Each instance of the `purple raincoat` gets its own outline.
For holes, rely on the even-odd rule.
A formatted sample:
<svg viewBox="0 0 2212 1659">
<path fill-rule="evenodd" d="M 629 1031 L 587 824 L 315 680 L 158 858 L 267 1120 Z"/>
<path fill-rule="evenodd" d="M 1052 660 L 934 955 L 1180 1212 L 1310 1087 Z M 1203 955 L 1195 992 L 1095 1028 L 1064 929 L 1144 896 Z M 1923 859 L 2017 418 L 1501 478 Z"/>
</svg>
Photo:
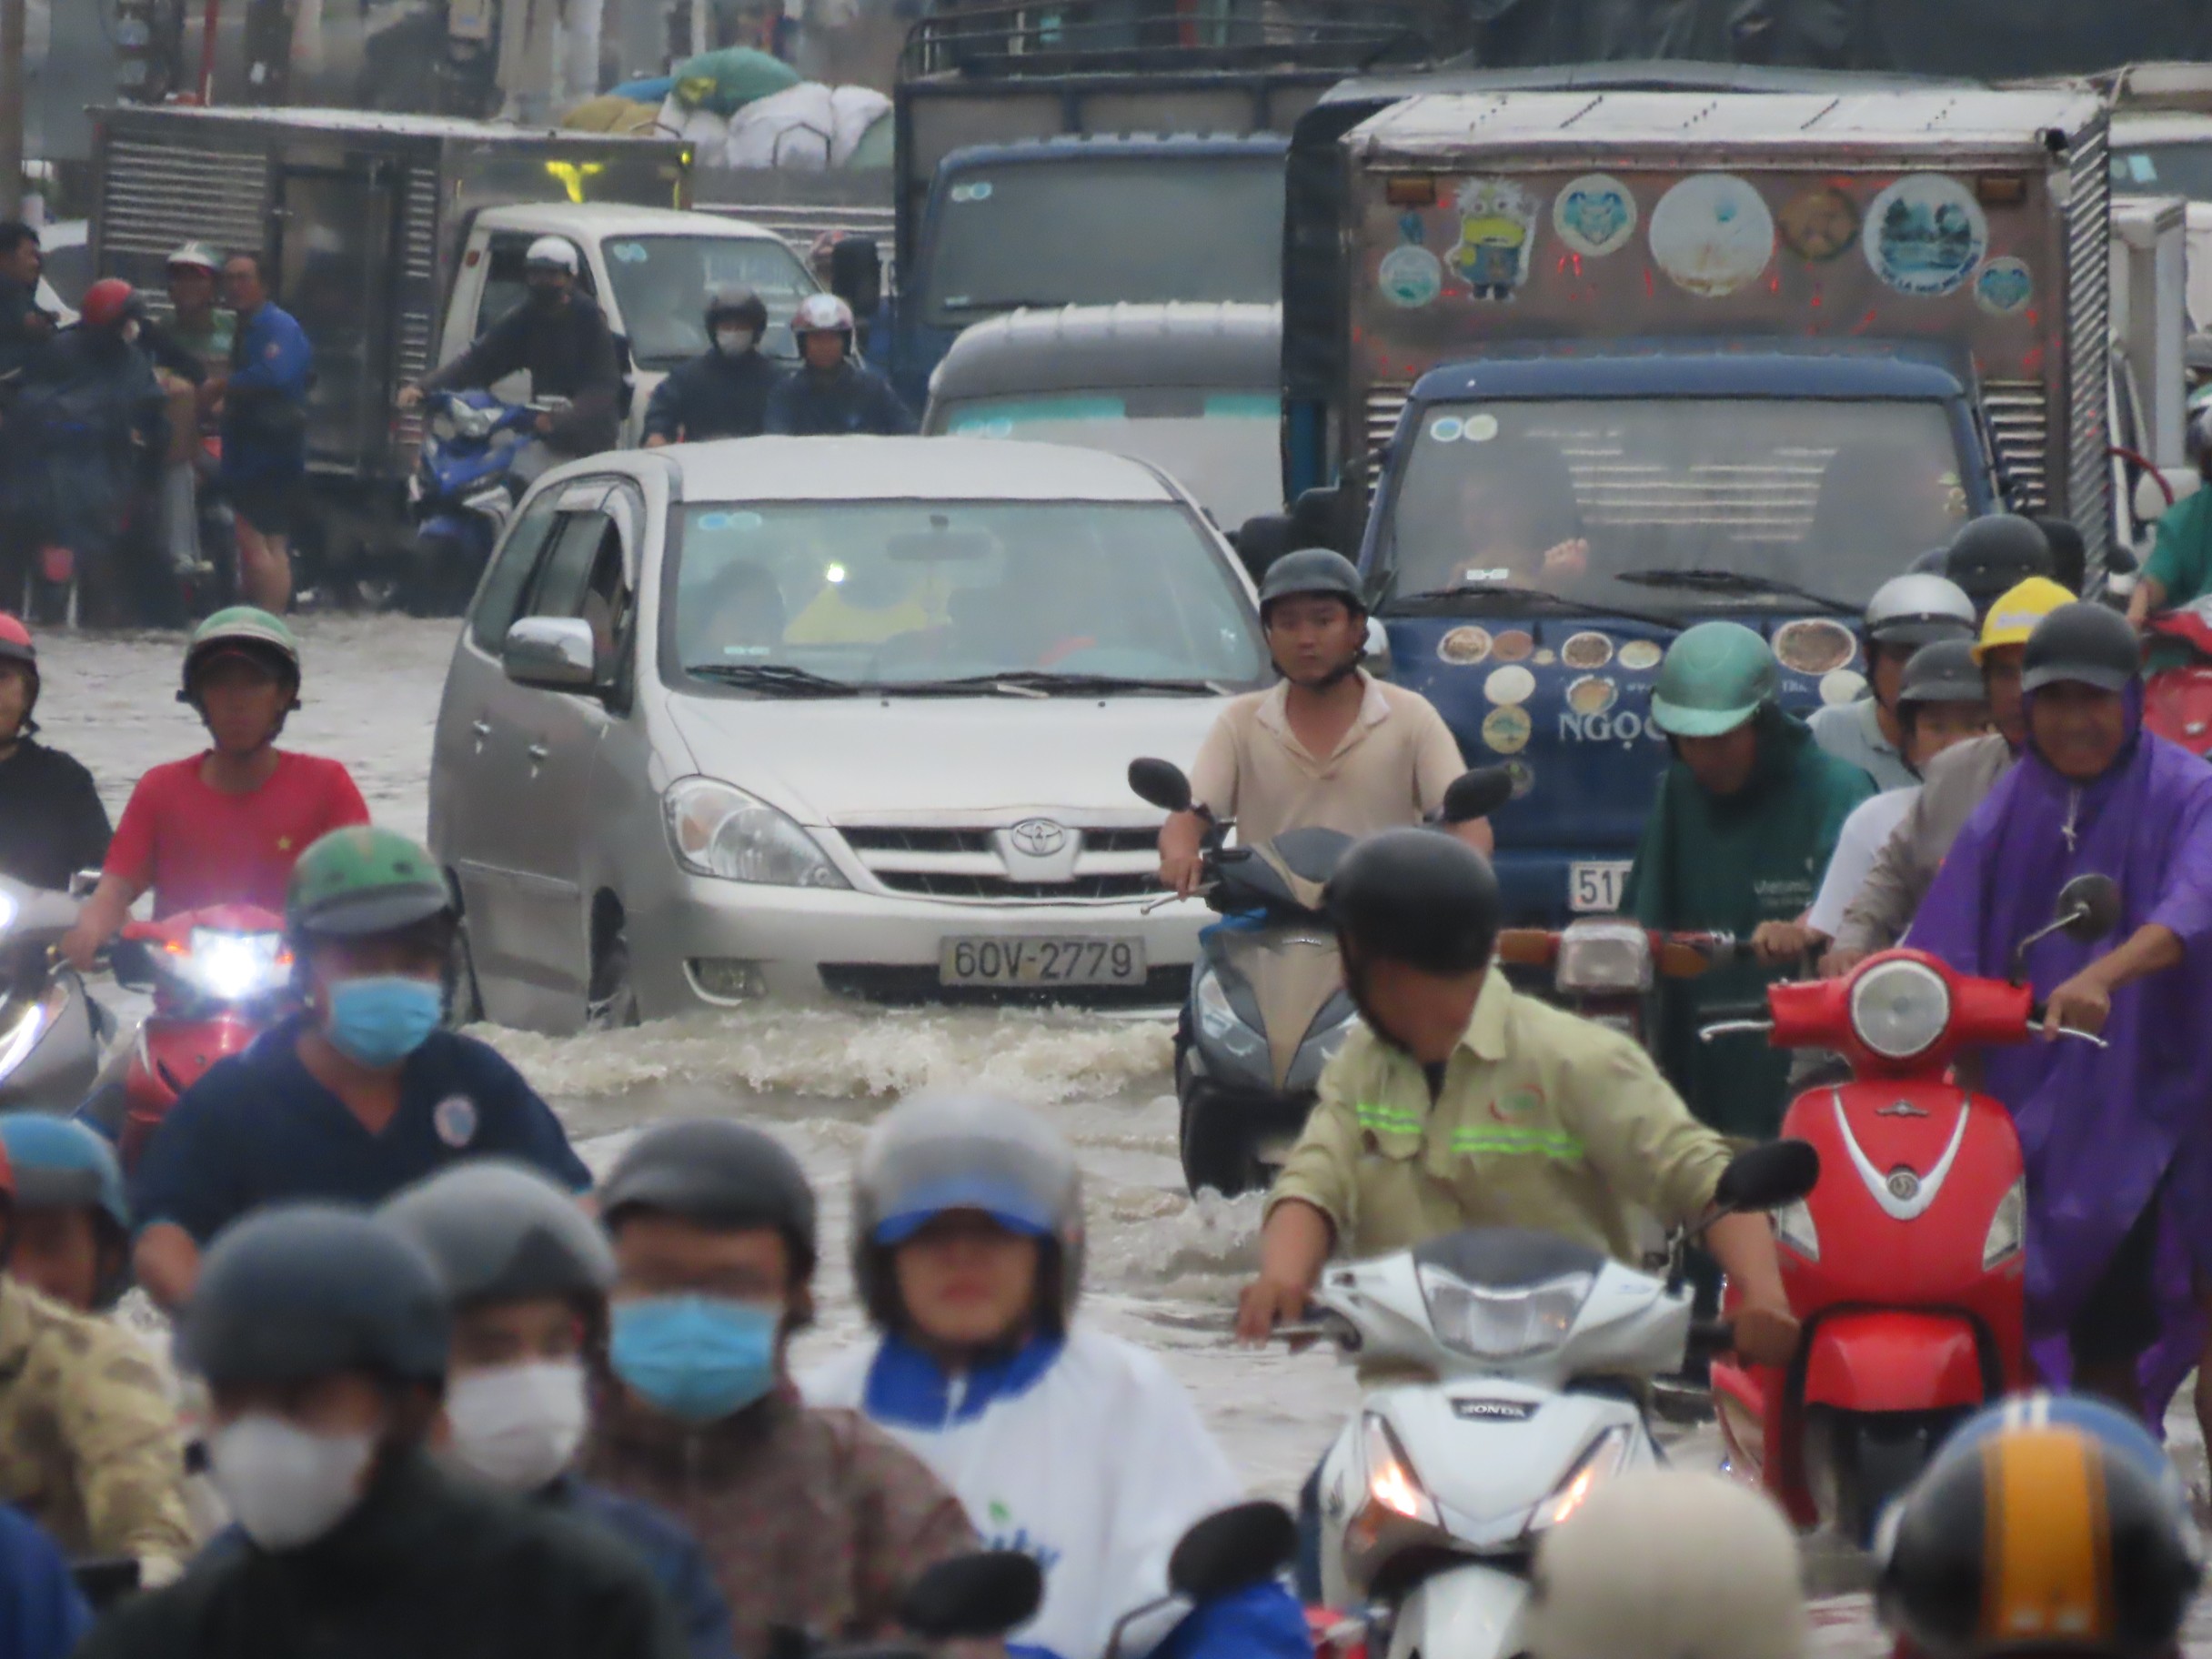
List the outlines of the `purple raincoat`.
<svg viewBox="0 0 2212 1659">
<path fill-rule="evenodd" d="M 2039 999 L 2148 923 L 2163 924 L 2184 941 L 2184 961 L 2115 992 L 2103 1050 L 2073 1040 L 2033 1041 L 1984 1051 L 1986 1086 L 2015 1116 L 2026 1161 L 2029 1227 L 2026 1285 L 2030 1337 L 2056 1337 L 2067 1329 L 2129 1229 L 2171 1171 L 2162 1222 L 2178 1232 L 2200 1275 L 2212 1279 L 2212 1186 L 2201 1166 L 2212 1152 L 2212 765 L 2141 729 L 2141 682 L 2127 690 L 2130 739 L 2109 771 L 2086 786 L 2071 784 L 2030 747 L 1962 828 L 1915 920 L 1906 940 L 1967 973 L 2005 979 L 2018 941 L 2051 920 L 2059 889 L 2075 875 L 2101 871 L 2120 885 L 2124 920 L 2112 936 L 2086 946 L 2056 934 L 2029 950 L 2026 971 Z"/>
</svg>

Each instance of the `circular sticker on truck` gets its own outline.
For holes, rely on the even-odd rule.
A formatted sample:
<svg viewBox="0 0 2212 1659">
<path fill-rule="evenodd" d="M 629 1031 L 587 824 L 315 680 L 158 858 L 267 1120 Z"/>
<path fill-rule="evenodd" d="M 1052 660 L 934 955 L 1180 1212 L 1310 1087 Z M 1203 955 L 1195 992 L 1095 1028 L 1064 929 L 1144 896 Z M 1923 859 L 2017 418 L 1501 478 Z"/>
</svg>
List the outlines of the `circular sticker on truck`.
<svg viewBox="0 0 2212 1659">
<path fill-rule="evenodd" d="M 1378 287 L 1384 298 L 1400 308 L 1419 308 L 1436 300 L 1443 287 L 1443 266 L 1437 256 L 1424 247 L 1407 245 L 1396 247 L 1382 256 L 1378 268 Z"/>
<path fill-rule="evenodd" d="M 1965 184 L 1946 175 L 1919 174 L 1899 178 L 1874 198 L 1864 223 L 1863 247 L 1870 266 L 1889 287 L 1907 296 L 1933 297 L 1949 295 L 1964 286 L 1987 252 L 1987 225 L 1983 210 Z"/>
<path fill-rule="evenodd" d="M 2032 275 L 2025 261 L 2013 256 L 1988 260 L 1976 276 L 1975 284 L 1975 297 L 1984 310 L 1999 317 L 2014 317 L 2026 309 L 2033 297 Z"/>
<path fill-rule="evenodd" d="M 1632 238 L 1639 219 L 1634 196 L 1620 180 L 1604 174 L 1590 174 L 1569 182 L 1553 200 L 1553 224 L 1563 243 L 1574 253 L 1600 257 L 1615 252 Z"/>
<path fill-rule="evenodd" d="M 1662 197 L 1651 217 L 1648 238 L 1654 260 L 1680 288 L 1704 297 L 1724 297 L 1763 274 L 1773 256 L 1776 230 L 1772 213 L 1755 186 L 1734 175 L 1714 173 L 1691 176 L 1674 186 Z"/>
</svg>

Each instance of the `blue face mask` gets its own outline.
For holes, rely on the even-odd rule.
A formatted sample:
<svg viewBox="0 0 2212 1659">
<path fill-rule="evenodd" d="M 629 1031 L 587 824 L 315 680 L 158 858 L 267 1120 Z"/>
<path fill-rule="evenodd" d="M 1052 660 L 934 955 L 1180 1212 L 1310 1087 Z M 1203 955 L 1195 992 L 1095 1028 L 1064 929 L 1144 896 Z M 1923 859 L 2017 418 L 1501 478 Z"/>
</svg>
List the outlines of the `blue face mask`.
<svg viewBox="0 0 2212 1659">
<path fill-rule="evenodd" d="M 612 1311 L 609 1358 L 614 1372 L 641 1398 L 671 1415 L 700 1424 L 730 1415 L 761 1399 L 774 1384 L 777 1340 L 783 1312 L 778 1307 L 708 1295 L 671 1295 L 617 1303 Z"/>
<path fill-rule="evenodd" d="M 441 1022 L 444 998 L 438 982 L 392 974 L 336 980 L 327 987 L 326 1033 L 337 1051 L 362 1066 L 379 1068 L 396 1065 L 417 1050 Z"/>
</svg>

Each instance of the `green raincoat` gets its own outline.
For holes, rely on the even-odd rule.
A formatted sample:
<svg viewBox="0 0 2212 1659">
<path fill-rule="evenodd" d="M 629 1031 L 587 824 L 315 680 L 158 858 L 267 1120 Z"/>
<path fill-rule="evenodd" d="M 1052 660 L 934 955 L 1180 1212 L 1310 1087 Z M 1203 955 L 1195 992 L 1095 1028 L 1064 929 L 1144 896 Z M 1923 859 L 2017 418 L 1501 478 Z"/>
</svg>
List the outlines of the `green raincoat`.
<svg viewBox="0 0 2212 1659">
<path fill-rule="evenodd" d="M 1746 942 L 1762 921 L 1795 920 L 1812 904 L 1847 814 L 1875 789 L 1866 773 L 1821 750 L 1805 725 L 1770 703 L 1757 715 L 1759 757 L 1750 782 L 1734 797 L 1713 797 L 1678 760 L 1665 771 L 1630 878 L 1625 907 L 1646 928 L 1725 931 Z M 1790 1053 L 1772 1049 L 1755 1033 L 1701 1043 L 1697 1031 L 1717 1008 L 1743 1009 L 1762 1000 L 1765 984 L 1795 970 L 1767 971 L 1748 958 L 1694 980 L 1663 982 L 1656 997 L 1660 1065 L 1700 1119 L 1726 1134 L 1759 1138 L 1774 1136 L 1785 1104 Z"/>
</svg>

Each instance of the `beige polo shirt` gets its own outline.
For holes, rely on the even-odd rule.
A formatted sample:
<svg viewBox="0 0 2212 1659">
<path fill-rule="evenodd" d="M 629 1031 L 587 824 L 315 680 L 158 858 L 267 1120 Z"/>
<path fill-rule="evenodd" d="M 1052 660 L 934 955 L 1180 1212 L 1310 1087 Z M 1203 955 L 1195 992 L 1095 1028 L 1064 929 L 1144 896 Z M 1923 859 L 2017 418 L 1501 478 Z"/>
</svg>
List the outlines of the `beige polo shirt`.
<svg viewBox="0 0 2212 1659">
<path fill-rule="evenodd" d="M 1647 1208 L 1670 1226 L 1700 1218 L 1731 1155 L 1725 1141 L 1694 1119 L 1639 1045 L 1605 1028 L 1513 990 L 1502 974 L 1491 972 L 1433 1105 L 1423 1070 L 1409 1056 L 1356 1028 L 1322 1075 L 1317 1102 L 1267 1202 L 1302 1199 L 1331 1217 L 1341 1251 L 1355 1259 L 1387 1253 L 1467 1226 L 1511 1227 L 1551 1232 L 1587 1243 L 1631 1264 L 1637 1259 L 1629 1206 Z"/>
<path fill-rule="evenodd" d="M 1416 822 L 1442 806 L 1446 788 L 1467 769 L 1456 741 L 1434 707 L 1416 692 L 1373 679 L 1362 672 L 1364 697 L 1359 713 L 1332 754 L 1321 759 L 1309 753 L 1292 732 L 1286 715 L 1288 682 L 1233 699 L 1223 709 L 1197 755 L 1191 776 L 1193 799 L 1219 819 L 1235 819 L 1240 840 L 1247 845 L 1266 841 L 1290 830 L 1321 826 L 1357 837 Z"/>
</svg>

